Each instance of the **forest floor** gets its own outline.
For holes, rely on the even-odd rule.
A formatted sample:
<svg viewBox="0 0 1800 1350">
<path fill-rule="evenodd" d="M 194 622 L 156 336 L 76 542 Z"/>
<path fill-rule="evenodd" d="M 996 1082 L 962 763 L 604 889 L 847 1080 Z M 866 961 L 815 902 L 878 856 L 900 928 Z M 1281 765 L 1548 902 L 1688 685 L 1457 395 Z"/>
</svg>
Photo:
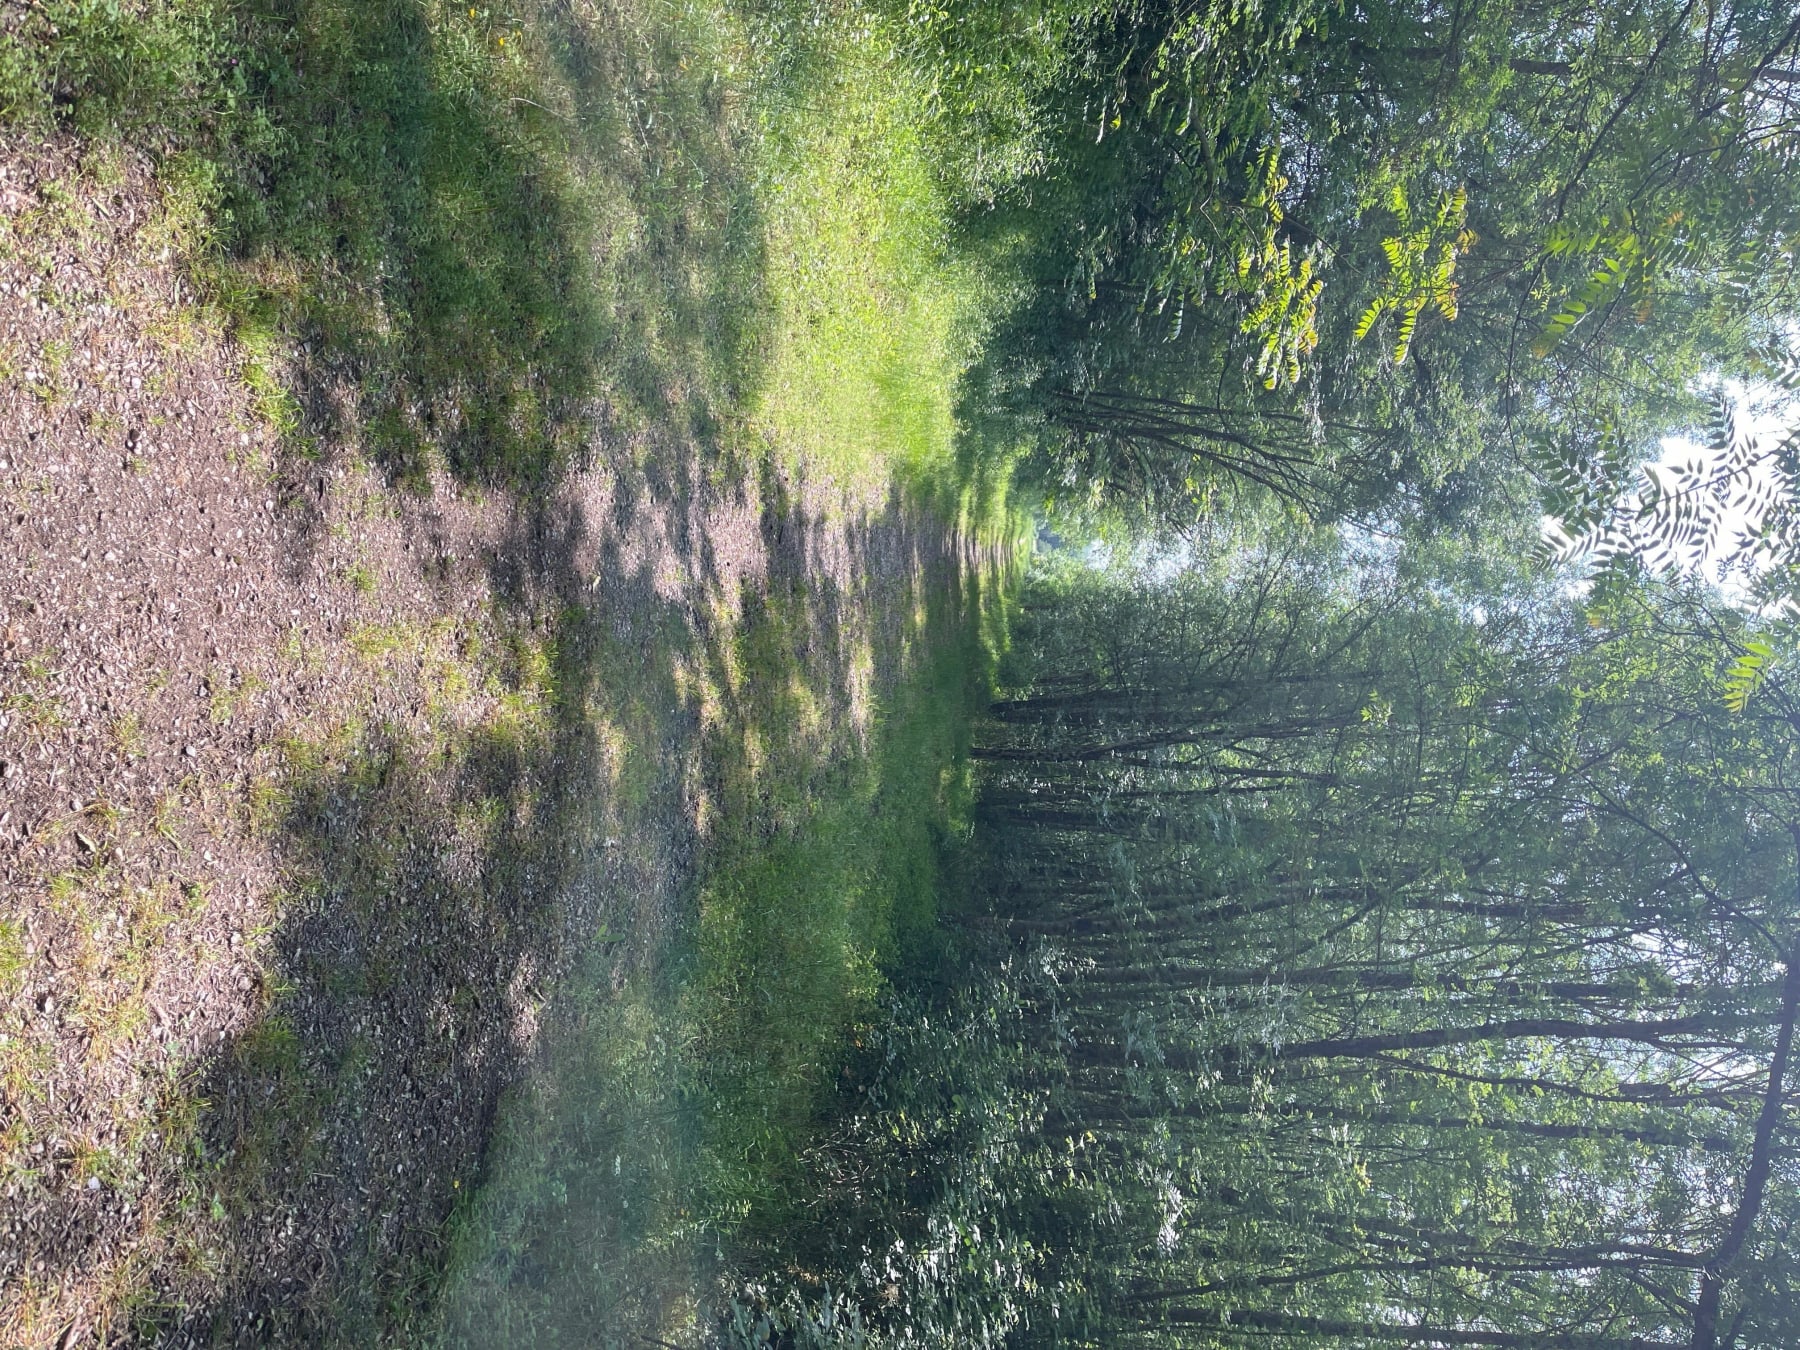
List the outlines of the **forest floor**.
<svg viewBox="0 0 1800 1350">
<path fill-rule="evenodd" d="M 394 455 L 366 365 L 325 361 L 301 324 L 259 332 L 195 276 L 196 207 L 148 155 L 60 135 L 0 146 L 0 906 L 0 1341 L 8 1345 L 374 1343 L 438 1333 L 467 1344 L 635 1344 L 699 1336 L 735 1222 L 773 1205 L 842 1044 L 879 995 L 881 964 L 930 920 L 936 866 L 959 817 L 967 712 L 981 691 L 999 552 L 950 499 L 909 487 L 895 444 L 947 436 L 946 382 L 924 389 L 923 431 L 843 388 L 860 374 L 901 400 L 942 373 L 847 361 L 817 334 L 859 323 L 855 286 L 811 313 L 803 284 L 769 300 L 756 343 L 765 398 L 702 394 L 677 363 L 594 385 L 550 466 L 469 473 L 454 453 Z M 763 262 L 780 266 L 783 246 L 822 251 L 821 296 L 870 261 L 833 253 L 827 225 L 768 228 Z M 679 344 L 643 331 L 673 311 L 614 295 L 612 350 L 667 353 Z M 407 369 L 402 380 L 434 397 L 454 372 Z M 667 415 L 619 409 L 649 384 Z"/>
</svg>

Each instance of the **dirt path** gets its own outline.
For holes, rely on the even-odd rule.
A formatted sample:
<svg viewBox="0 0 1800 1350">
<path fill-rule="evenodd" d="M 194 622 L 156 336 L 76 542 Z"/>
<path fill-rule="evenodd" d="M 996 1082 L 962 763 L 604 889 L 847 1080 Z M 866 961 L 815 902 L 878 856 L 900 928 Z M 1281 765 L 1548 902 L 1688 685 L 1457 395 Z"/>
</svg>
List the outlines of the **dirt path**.
<svg viewBox="0 0 1800 1350">
<path fill-rule="evenodd" d="M 9 242 L 0 269 L 0 1038 L 0 1344 L 265 1343 L 375 1323 L 441 1256 L 442 1225 L 478 1172 L 500 1094 L 532 1062 L 547 998 L 577 961 L 604 959 L 620 985 L 687 919 L 697 856 L 721 809 L 714 744 L 797 738 L 826 758 L 866 731 L 874 692 L 899 672 L 921 593 L 963 562 L 941 529 L 894 501 L 871 504 L 767 470 L 729 475 L 690 442 L 594 444 L 588 467 L 537 493 L 484 492 L 439 477 L 426 493 L 393 490 L 346 446 L 326 444 L 317 460 L 284 456 L 257 414 L 234 355 L 174 268 L 140 169 L 100 188 L 42 147 L 6 158 L 0 196 Z M 823 710 L 812 726 L 758 727 L 742 692 L 741 633 L 773 596 L 784 604 L 792 670 Z"/>
</svg>

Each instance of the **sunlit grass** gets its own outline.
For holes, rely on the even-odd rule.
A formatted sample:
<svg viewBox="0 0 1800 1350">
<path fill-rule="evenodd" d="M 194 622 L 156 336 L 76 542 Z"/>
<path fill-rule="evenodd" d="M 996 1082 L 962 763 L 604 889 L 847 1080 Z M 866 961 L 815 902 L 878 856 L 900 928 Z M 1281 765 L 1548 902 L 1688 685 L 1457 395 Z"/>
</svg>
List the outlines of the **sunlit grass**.
<svg viewBox="0 0 1800 1350">
<path fill-rule="evenodd" d="M 776 318 L 765 386 L 753 416 L 758 427 L 791 460 L 846 483 L 901 481 L 954 508 L 957 485 L 954 403 L 958 378 L 972 353 L 988 298 L 979 270 L 951 255 L 949 203 L 932 163 L 920 111 L 924 93 L 878 35 L 866 33 L 832 51 L 824 73 L 806 91 L 807 111 L 775 115 L 766 191 L 769 219 L 769 281 Z"/>
<path fill-rule="evenodd" d="M 953 881 L 970 800 L 966 753 L 970 709 L 988 690 L 997 620 L 985 612 L 993 597 L 944 587 L 920 590 L 922 609 L 895 647 L 876 654 L 886 674 L 869 693 L 862 735 L 840 705 L 845 689 L 805 653 L 818 614 L 802 598 L 750 611 L 709 677 L 723 689 L 708 737 L 713 787 L 724 803 L 708 842 L 694 928 L 618 986 L 614 961 L 601 949 L 558 992 L 557 1022 L 534 1073 L 504 1109 L 485 1184 L 458 1212 L 440 1315 L 445 1343 L 466 1347 L 591 1345 L 593 1326 L 626 1323 L 669 1343 L 689 1344 L 710 1318 L 707 1290 L 805 1208 L 802 1159 L 830 1114 L 834 1085 L 898 970 L 929 959 L 940 893 Z M 802 714 L 813 704 L 834 711 L 805 729 Z"/>
<path fill-rule="evenodd" d="M 388 480 L 364 506 L 375 514 L 444 475 L 526 506 L 555 476 L 607 458 L 639 467 L 672 437 L 717 481 L 774 498 L 800 477 L 848 489 L 847 511 L 887 506 L 897 488 L 967 525 L 993 515 L 1004 475 L 959 454 L 955 387 L 990 303 L 980 274 L 953 258 L 915 86 L 876 32 L 821 32 L 806 60 L 767 70 L 770 26 L 710 0 L 664 4 L 523 0 L 509 12 L 432 0 L 148 0 L 131 6 L 44 0 L 0 59 L 0 118 L 112 143 L 154 140 L 161 213 L 137 239 L 144 261 L 183 265 L 206 301 L 162 316 L 155 340 L 174 350 L 229 338 L 276 456 L 373 464 Z M 256 953 L 257 1018 L 225 1052 L 216 1101 L 172 1080 L 163 1150 L 186 1170 L 160 1252 L 184 1294 L 230 1286 L 227 1216 L 255 1212 L 316 1163 L 331 1125 L 354 1117 L 371 1065 L 399 1052 L 350 1031 L 319 1033 L 299 1010 L 361 1009 L 439 978 L 427 958 L 448 953 L 452 971 L 536 956 L 558 886 L 573 884 L 570 843 L 586 830 L 602 850 L 667 802 L 664 755 L 677 709 L 695 709 L 703 752 L 691 795 L 702 852 L 687 927 L 621 984 L 602 952 L 548 998 L 562 1029 L 500 1134 L 487 1187 L 463 1176 L 445 1235 L 407 1235 L 407 1259 L 456 1245 L 445 1318 L 480 1344 L 557 1344 L 543 1318 L 583 1345 L 612 1297 L 654 1329 L 694 1318 L 695 1269 L 794 1210 L 793 1181 L 846 1054 L 896 969 L 926 944 L 967 801 L 966 721 L 985 687 L 984 606 L 921 577 L 885 633 L 863 612 L 844 636 L 804 587 L 736 609 L 713 595 L 704 643 L 686 628 L 629 644 L 569 615 L 497 615 L 481 633 L 409 624 L 357 627 L 338 678 L 418 704 L 426 725 L 401 733 L 365 709 L 282 732 L 280 766 L 244 787 L 243 825 L 281 859 L 280 924 L 319 923 L 335 940 Z M 87 948 L 117 958 L 117 991 L 84 1007 L 99 1047 L 144 1041 L 146 954 L 164 940 L 155 915 L 100 929 L 95 876 L 67 871 L 50 899 L 94 929 Z M 388 1328 L 434 1317 L 437 1269 L 378 1315 L 367 1311 L 391 1253 L 383 1248 L 331 1293 Z M 163 792 L 141 830 L 177 851 L 205 843 L 204 784 Z M 474 984 L 466 977 L 431 1013 L 448 1029 L 409 1068 L 451 1072 Z M 30 669 L 6 707 L 34 735 L 63 725 L 43 671 Z M 210 720 L 230 724 L 262 693 L 254 677 L 210 673 Z M 199 1181 L 180 1150 L 202 1116 L 232 1147 Z M 210 904 L 205 879 L 168 884 L 157 903 L 193 921 Z M 393 577 L 355 556 L 338 573 L 356 593 L 383 599 Z M 0 926 L 0 986 L 26 966 L 22 932 Z M 295 670 L 323 671 L 327 657 L 292 633 L 281 654 Z M 144 727 L 123 718 L 111 729 L 121 759 L 144 754 Z M 481 865 L 466 878 L 425 867 L 454 847 Z M 0 1067 L 24 1091 L 37 1065 L 19 1045 Z M 560 1250 L 534 1250 L 533 1233 L 565 1233 L 596 1220 Z M 635 919 L 628 901 L 600 935 L 604 949 Z M 823 492 L 777 506 L 811 510 Z"/>
</svg>

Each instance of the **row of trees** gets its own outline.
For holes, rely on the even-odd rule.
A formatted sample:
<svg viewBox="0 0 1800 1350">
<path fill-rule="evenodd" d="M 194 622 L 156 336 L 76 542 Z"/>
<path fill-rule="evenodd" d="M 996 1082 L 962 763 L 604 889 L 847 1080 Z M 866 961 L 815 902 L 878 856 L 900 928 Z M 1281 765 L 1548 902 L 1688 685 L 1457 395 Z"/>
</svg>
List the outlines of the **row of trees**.
<svg viewBox="0 0 1800 1350">
<path fill-rule="evenodd" d="M 985 811 L 1003 853 L 1005 931 L 1055 973 L 1027 1018 L 1045 1108 L 1042 1145 L 1075 1177 L 1058 1230 L 1077 1236 L 1087 1339 L 1104 1344 L 1408 1344 L 1514 1346 L 1779 1346 L 1800 1337 L 1789 1263 L 1800 1190 L 1790 1068 L 1800 992 L 1800 799 L 1792 791 L 1800 708 L 1777 680 L 1736 713 L 1718 695 L 1738 621 L 1688 592 L 1639 589 L 1593 609 L 1530 587 L 1503 595 L 1398 576 L 1386 565 L 1288 548 L 1258 558 L 1235 583 L 1193 575 L 1150 587 L 1075 572 L 1034 595 L 1026 645 L 1037 665 L 1017 695 L 999 704 Z"/>
<path fill-rule="evenodd" d="M 834 1275 L 777 1319 L 800 1345 L 847 1309 L 895 1345 L 1764 1348 L 1800 1344 L 1800 1136 L 1792 1114 L 1800 974 L 1800 697 L 1784 681 L 1800 599 L 1800 433 L 1792 433 L 1800 193 L 1800 17 L 1774 0 L 936 0 L 907 4 L 900 43 L 933 82 L 970 241 L 1017 283 L 1018 305 L 970 376 L 964 413 L 1028 429 L 1035 485 L 1078 522 L 1184 539 L 1177 552 L 1112 571 L 1065 559 L 1029 586 L 1010 673 L 980 750 L 980 841 L 993 867 L 955 989 L 903 1007 L 844 1085 L 842 1135 L 819 1155 L 824 1234 L 794 1267 Z M 1548 514 L 1561 524 L 1551 551 L 1604 564 L 1599 586 L 1518 565 Z M 1742 611 L 1691 579 L 1695 561 L 1737 564 Z M 1676 434 L 1698 437 L 1690 466 L 1645 471 Z"/>
<path fill-rule="evenodd" d="M 1800 1344 L 1800 1299 L 1790 1257 L 1800 1236 L 1800 1074 L 1792 1067 L 1800 1008 L 1800 700 L 1772 673 L 1734 711 L 1722 697 L 1744 621 L 1695 589 L 1643 586 L 1590 598 L 1471 554 L 1416 572 L 1405 555 L 1288 534 L 1177 569 L 1048 567 L 1028 589 L 1007 686 L 980 749 L 987 901 L 970 921 L 957 989 L 906 1005 L 844 1082 L 844 1131 L 820 1153 L 821 1245 L 796 1257 L 888 1343 L 1076 1346 L 1775 1347 Z"/>
</svg>

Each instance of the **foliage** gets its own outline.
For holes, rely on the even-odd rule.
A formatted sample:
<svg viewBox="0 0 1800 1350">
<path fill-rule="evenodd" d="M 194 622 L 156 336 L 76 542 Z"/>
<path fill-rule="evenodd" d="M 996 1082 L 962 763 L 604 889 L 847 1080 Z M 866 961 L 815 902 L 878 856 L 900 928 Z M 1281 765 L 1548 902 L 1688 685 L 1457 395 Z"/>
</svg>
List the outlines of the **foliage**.
<svg viewBox="0 0 1800 1350">
<path fill-rule="evenodd" d="M 1357 321 L 1354 336 L 1361 341 L 1386 312 L 1399 315 L 1394 334 L 1393 359 L 1397 366 L 1407 360 L 1420 314 L 1431 307 L 1448 320 L 1457 319 L 1456 288 L 1453 278 L 1457 259 L 1474 245 L 1475 235 L 1464 226 L 1467 209 L 1467 190 L 1441 193 L 1432 216 L 1416 226 L 1404 188 L 1397 183 L 1390 191 L 1389 207 L 1403 233 L 1383 239 L 1382 246 L 1390 271 L 1384 287 Z"/>
<path fill-rule="evenodd" d="M 1791 615 L 1800 569 L 1800 441 L 1790 429 L 1793 252 L 1800 216 L 1792 120 L 1800 21 L 1766 1 L 1354 7 L 1309 0 L 911 0 L 649 10 L 309 0 L 47 0 L 5 20 L 0 105 L 10 122 L 157 147 L 170 236 L 235 326 L 294 455 L 341 431 L 410 486 L 439 472 L 528 493 L 592 452 L 670 425 L 717 467 L 753 463 L 772 502 L 799 467 L 979 516 L 1021 442 L 1028 485 L 1059 511 L 1186 539 L 1140 572 L 1066 559 L 1039 570 L 972 782 L 960 769 L 975 660 L 945 632 L 910 632 L 945 658 L 855 720 L 861 666 L 816 689 L 787 677 L 827 622 L 777 586 L 693 660 L 708 691 L 710 850 L 684 964 L 615 1001 L 595 967 L 461 1234 L 445 1322 L 469 1341 L 592 1339 L 590 1317 L 632 1295 L 590 1253 L 602 1241 L 668 1274 L 708 1243 L 735 1262 L 711 1333 L 728 1345 L 1658 1345 L 1791 1345 L 1795 1162 L 1784 1120 L 1800 991 Z M 1542 507 L 1562 523 L 1551 561 L 1597 563 L 1584 590 L 1503 555 Z M 1722 555 L 1761 614 L 1754 622 L 1677 576 Z M 246 1051 L 258 1073 L 304 1076 L 291 1025 L 272 1020 Z M 984 901 L 944 918 L 973 811 Z M 1705 427 L 1690 463 L 1648 468 L 1666 437 Z M 1356 523 L 1335 537 L 1281 521 Z"/>
<path fill-rule="evenodd" d="M 1743 650 L 1731 664 L 1724 686 L 1724 703 L 1730 711 L 1740 713 L 1746 711 L 1751 699 L 1762 685 L 1768 674 L 1768 665 L 1774 650 L 1769 642 L 1756 638 L 1747 638 L 1744 643 Z"/>
<path fill-rule="evenodd" d="M 1171 1345 L 1436 1343 L 1496 1346 L 1683 1344 L 1783 1345 L 1793 1293 L 1766 1256 L 1786 1241 L 1793 1160 L 1775 1140 L 1800 992 L 1792 972 L 1797 928 L 1791 695 L 1774 676 L 1734 712 L 1718 701 L 1722 646 L 1769 650 L 1698 591 L 1636 588 L 1586 608 L 1520 574 L 1420 570 L 1325 539 L 1280 534 L 1159 579 L 1073 564 L 1042 570 L 1030 589 L 1005 696 L 981 748 L 993 918 L 968 930 L 1000 948 L 968 991 L 1000 1034 L 971 1035 L 953 1072 L 917 1031 L 906 1042 L 925 1083 L 951 1078 L 1002 1125 L 1004 1168 L 988 1176 L 979 1223 L 992 1249 L 1030 1257 L 1012 1291 L 959 1287 L 1010 1322 L 1008 1345 Z M 924 1320 L 882 1323 L 878 1283 L 838 1270 L 833 1296 L 860 1303 L 870 1344 L 942 1344 L 925 1291 L 903 1302 Z M 900 1059 L 878 1079 L 893 1121 L 951 1122 Z M 874 1211 L 852 1230 L 865 1244 L 916 1206 L 869 1190 L 878 1165 L 854 1173 Z M 913 1154 L 939 1197 L 975 1150 L 966 1143 Z M 864 1135 L 857 1160 L 882 1156 Z"/>
<path fill-rule="evenodd" d="M 1800 35 L 1778 7 L 1747 0 L 1712 15 L 1681 4 L 1485 8 L 1450 22 L 1426 5 L 1343 11 L 1301 3 L 1212 6 L 1039 4 L 1013 16 L 1030 41 L 998 43 L 984 6 L 939 5 L 914 37 L 914 59 L 957 94 L 940 102 L 942 119 L 986 155 L 998 128 L 958 114 L 1008 97 L 1021 111 L 1004 132 L 1031 153 L 986 157 L 1015 166 L 1011 184 L 986 176 L 966 215 L 969 238 L 1021 270 L 1024 287 L 1012 321 L 997 332 L 970 397 L 995 401 L 1036 435 L 1035 486 L 1061 507 L 1103 501 L 1181 530 L 1233 492 L 1313 513 L 1387 520 L 1442 516 L 1448 484 L 1537 464 L 1517 449 L 1612 421 L 1636 457 L 1701 414 L 1690 383 L 1753 372 L 1756 346 L 1790 308 L 1796 201 L 1787 105 Z M 1139 418 L 1104 412 L 1129 399 L 1225 411 L 1239 449 L 1221 458 L 1222 420 L 1147 433 Z M 1266 467 L 1266 450 L 1296 467 L 1300 481 L 1243 469 Z M 1269 436 L 1282 415 L 1304 419 L 1305 439 Z M 1357 343 L 1384 322 L 1394 330 L 1378 348 Z M 992 63 L 960 55 L 998 49 Z"/>
</svg>

